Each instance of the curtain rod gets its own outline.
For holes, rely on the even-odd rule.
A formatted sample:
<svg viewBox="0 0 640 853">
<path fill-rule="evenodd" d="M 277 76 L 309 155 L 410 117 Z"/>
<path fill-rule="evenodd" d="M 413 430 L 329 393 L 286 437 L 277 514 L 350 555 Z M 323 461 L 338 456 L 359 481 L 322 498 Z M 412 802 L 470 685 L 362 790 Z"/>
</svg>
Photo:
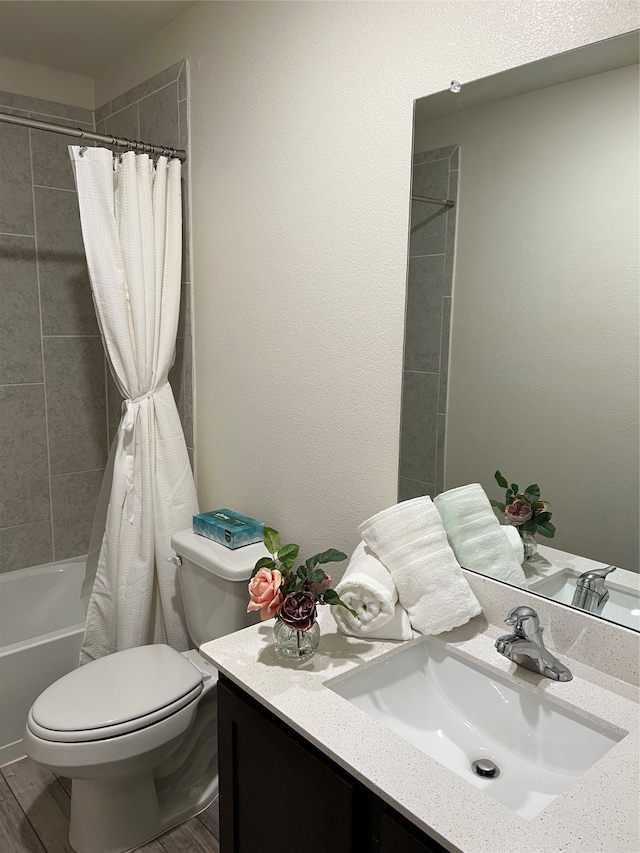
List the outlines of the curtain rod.
<svg viewBox="0 0 640 853">
<path fill-rule="evenodd" d="M 447 199 L 441 199 L 430 197 L 420 196 L 412 194 L 411 198 L 416 201 L 439 204 L 450 208 L 454 206 L 454 201 Z"/>
<path fill-rule="evenodd" d="M 146 153 L 156 155 L 162 155 L 172 158 L 177 158 L 183 163 L 186 159 L 186 152 L 181 149 L 176 149 L 166 146 L 154 145 L 138 141 L 100 134 L 78 128 L 69 127 L 0 112 L 0 122 L 6 122 L 35 129 L 52 132 L 79 138 L 84 141 L 89 141 L 103 143 L 113 147 L 122 148 L 140 153 Z"/>
</svg>

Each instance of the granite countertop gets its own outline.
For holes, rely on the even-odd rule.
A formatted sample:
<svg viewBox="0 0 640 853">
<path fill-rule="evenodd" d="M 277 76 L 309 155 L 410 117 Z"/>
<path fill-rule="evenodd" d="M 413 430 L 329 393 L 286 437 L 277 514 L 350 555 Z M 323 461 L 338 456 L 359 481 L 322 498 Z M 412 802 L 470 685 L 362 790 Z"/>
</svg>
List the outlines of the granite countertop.
<svg viewBox="0 0 640 853">
<path fill-rule="evenodd" d="M 428 640 L 445 643 L 494 672 L 510 678 L 616 733 L 629 732 L 603 758 L 532 820 L 525 820 L 374 720 L 326 686 L 351 671 L 407 647 L 407 643 L 346 637 L 338 632 L 328 607 L 319 609 L 322 635 L 316 656 L 302 664 L 278 658 L 273 648 L 272 620 L 202 645 L 201 652 L 223 673 L 263 705 L 450 851 L 468 853 L 632 853 L 640 848 L 638 809 L 640 800 L 638 688 L 568 659 L 575 679 L 561 684 L 521 669 L 494 651 L 495 638 L 505 632 L 481 615 L 462 627 Z M 407 642 L 423 642 L 421 637 Z"/>
</svg>

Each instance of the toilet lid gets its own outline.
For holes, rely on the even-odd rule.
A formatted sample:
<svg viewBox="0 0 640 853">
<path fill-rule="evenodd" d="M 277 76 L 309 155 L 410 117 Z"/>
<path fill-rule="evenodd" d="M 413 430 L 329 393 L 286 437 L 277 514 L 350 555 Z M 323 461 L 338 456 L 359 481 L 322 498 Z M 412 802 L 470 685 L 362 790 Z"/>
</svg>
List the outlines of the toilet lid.
<svg viewBox="0 0 640 853">
<path fill-rule="evenodd" d="M 202 673 L 178 652 L 166 645 L 157 644 L 125 650 L 89 663 L 64 676 L 48 688 L 38 697 L 31 710 L 30 719 L 35 725 L 36 733 L 48 739 L 66 742 L 99 739 L 129 732 L 167 717 L 199 695 L 202 689 Z"/>
</svg>

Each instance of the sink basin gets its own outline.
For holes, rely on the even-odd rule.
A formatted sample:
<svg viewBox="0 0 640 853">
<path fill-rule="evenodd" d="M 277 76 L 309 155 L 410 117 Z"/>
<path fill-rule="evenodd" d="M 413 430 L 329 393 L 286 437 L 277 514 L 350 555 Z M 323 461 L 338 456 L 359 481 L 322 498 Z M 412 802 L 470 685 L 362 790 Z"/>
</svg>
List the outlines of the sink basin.
<svg viewBox="0 0 640 853">
<path fill-rule="evenodd" d="M 494 674 L 436 642 L 424 640 L 386 659 L 358 671 L 331 685 L 331 689 L 431 757 L 526 819 L 531 820 L 614 746 L 622 737 L 569 712 L 510 680 Z M 479 777 L 472 769 L 473 761 L 488 758 L 500 771 L 495 778 Z"/>
<path fill-rule="evenodd" d="M 636 592 L 626 590 L 615 586 L 615 580 L 607 578 L 606 585 L 609 590 L 610 596 L 603 609 L 599 615 L 625 626 L 640 630 L 640 595 Z M 530 590 L 551 598 L 561 603 L 571 604 L 576 588 L 576 584 L 579 573 L 566 569 L 541 581 L 530 583 Z"/>
</svg>

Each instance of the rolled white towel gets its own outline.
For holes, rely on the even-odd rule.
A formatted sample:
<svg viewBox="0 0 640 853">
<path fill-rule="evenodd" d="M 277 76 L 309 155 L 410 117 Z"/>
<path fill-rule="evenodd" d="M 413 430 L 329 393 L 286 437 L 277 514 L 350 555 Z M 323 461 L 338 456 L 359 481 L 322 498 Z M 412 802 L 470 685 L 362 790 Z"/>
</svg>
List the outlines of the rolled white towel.
<svg viewBox="0 0 640 853">
<path fill-rule="evenodd" d="M 503 530 L 513 550 L 519 565 L 522 565 L 524 561 L 524 546 L 522 538 L 518 532 L 517 527 L 507 524 L 501 526 L 501 530 Z"/>
<path fill-rule="evenodd" d="M 338 626 L 344 633 L 354 636 L 365 636 L 369 638 L 400 639 L 404 640 L 412 637 L 411 629 L 406 611 L 398 603 L 398 591 L 389 571 L 367 547 L 362 541 L 357 547 L 341 580 L 336 587 L 336 591 L 341 599 L 358 614 L 356 618 L 344 608 L 339 606 L 332 607 L 331 612 Z"/>
<path fill-rule="evenodd" d="M 412 627 L 422 634 L 438 634 L 463 624 L 481 612 L 481 608 L 451 550 L 438 512 L 428 495 L 395 505 L 377 514 L 360 525 L 359 531 L 363 540 L 389 570 L 398 590 L 399 602 L 407 610 Z"/>
<path fill-rule="evenodd" d="M 526 578 L 512 546 L 497 519 L 481 484 L 475 483 L 449 490 L 440 494 L 434 499 L 434 503 L 441 517 L 450 544 L 460 565 L 506 582 L 523 587 L 527 586 Z"/>
</svg>

